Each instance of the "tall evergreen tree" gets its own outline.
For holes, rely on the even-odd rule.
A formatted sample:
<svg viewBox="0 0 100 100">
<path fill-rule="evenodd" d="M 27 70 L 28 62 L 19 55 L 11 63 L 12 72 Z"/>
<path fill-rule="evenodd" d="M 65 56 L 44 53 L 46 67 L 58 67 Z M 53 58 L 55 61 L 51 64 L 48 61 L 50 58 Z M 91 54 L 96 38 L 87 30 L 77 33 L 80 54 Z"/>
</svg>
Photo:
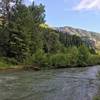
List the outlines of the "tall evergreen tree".
<svg viewBox="0 0 100 100">
<path fill-rule="evenodd" d="M 9 19 L 7 19 L 9 23 L 7 25 L 0 34 L 1 35 L 3 35 L 1 38 L 2 42 L 1 41 L 0 45 L 2 45 L 2 51 L 4 48 L 5 52 L 5 55 L 8 57 L 17 59 L 19 62 L 23 62 L 23 61 L 28 55 L 32 55 L 41 45 L 42 47 L 41 43 L 41 39 L 40 32 L 41 34 L 39 27 L 40 29 L 39 25 L 44 22 L 44 5 L 43 7 L 40 3 L 39 7 L 38 5 L 34 5 L 34 3 L 29 7 L 28 7 L 21 3 L 20 3 L 15 6 L 17 7 L 12 8 L 12 11 L 11 11 Z M 3 36 L 5 37 L 3 38 L 2 38 Z M 12 12 L 13 10 L 13 14 Z M 6 42 L 3 42 L 4 41 Z"/>
</svg>

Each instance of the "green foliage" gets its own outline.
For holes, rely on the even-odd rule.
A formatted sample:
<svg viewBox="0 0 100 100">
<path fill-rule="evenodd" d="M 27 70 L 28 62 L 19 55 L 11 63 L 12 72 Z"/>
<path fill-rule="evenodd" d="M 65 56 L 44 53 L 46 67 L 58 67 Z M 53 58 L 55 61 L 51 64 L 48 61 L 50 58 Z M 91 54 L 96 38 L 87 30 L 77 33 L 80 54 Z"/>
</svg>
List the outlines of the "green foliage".
<svg viewBox="0 0 100 100">
<path fill-rule="evenodd" d="M 61 48 L 61 44 L 59 40 L 59 34 L 55 32 L 55 31 L 48 28 L 47 28 L 43 30 L 43 38 L 44 36 L 43 41 L 44 49 L 46 53 L 54 53 L 59 52 Z"/>
<path fill-rule="evenodd" d="M 66 61 L 69 61 L 69 65 L 72 66 L 78 65 L 77 64 L 78 60 L 79 52 L 77 47 L 73 46 L 73 47 L 68 48 L 66 54 L 68 60 Z"/>
<path fill-rule="evenodd" d="M 50 54 L 47 56 L 46 56 L 48 60 L 47 60 L 46 64 L 50 66 L 54 66 L 54 68 L 58 68 L 61 67 L 59 68 L 63 67 L 67 67 L 76 66 L 77 65 L 78 55 L 78 51 L 77 47 L 74 47 L 66 49 L 66 52 L 60 52 L 52 54 Z"/>
<path fill-rule="evenodd" d="M 28 56 L 33 55 L 33 53 L 35 53 L 38 49 L 42 48 L 42 43 L 43 45 L 42 41 L 40 27 L 39 25 L 42 23 L 44 23 L 44 5 L 43 7 L 40 3 L 40 5 L 34 5 L 34 2 L 31 6 L 27 7 L 20 2 L 20 5 L 18 2 L 16 6 L 13 10 L 10 10 L 10 15 L 7 26 L 4 26 L 1 32 L 0 33 L 0 52 L 2 52 L 2 54 L 0 54 L 2 56 L 10 58 L 15 58 L 18 62 L 22 63 L 25 62 Z"/>
<path fill-rule="evenodd" d="M 3 67 L 7 67 L 9 65 L 5 63 L 6 62 L 0 61 L 0 68 Z"/>
<path fill-rule="evenodd" d="M 88 48 L 85 46 L 83 45 L 78 48 L 79 52 L 78 57 L 78 64 L 81 66 L 86 66 L 88 62 L 89 54 L 90 54 Z"/>
<path fill-rule="evenodd" d="M 88 62 L 88 64 L 93 65 L 97 65 L 95 64 L 99 65 L 100 63 L 100 56 L 98 55 L 93 55 L 92 53 L 89 57 Z"/>
<path fill-rule="evenodd" d="M 10 64 L 12 63 L 7 62 L 4 60 L 2 59 L 4 58 L 0 58 L 0 68 L 4 69 L 2 68 L 7 68 L 12 65 Z"/>
<path fill-rule="evenodd" d="M 66 33 L 64 34 L 60 32 L 59 35 L 60 33 L 60 40 L 62 44 L 64 44 L 65 47 L 68 47 L 77 46 L 77 47 L 83 44 L 82 41 L 82 39 L 78 36 L 74 35 L 70 35 Z"/>
<path fill-rule="evenodd" d="M 100 100 L 100 96 L 96 96 L 92 99 L 95 100 Z"/>
<path fill-rule="evenodd" d="M 49 57 L 49 65 L 52 66 L 57 67 L 55 68 L 60 67 L 65 67 L 67 63 L 66 62 L 66 55 L 65 55 L 62 53 L 56 53 L 58 54 L 54 54 Z"/>
<path fill-rule="evenodd" d="M 4 18 L 5 24 L 1 26 L 0 27 L 0 57 L 3 57 L 6 62 L 9 63 L 9 62 L 13 64 L 39 64 L 39 65 L 51 67 L 51 66 L 55 68 L 61 67 L 78 66 L 84 66 L 96 64 L 100 64 L 100 56 L 98 55 L 96 55 L 95 50 L 90 48 L 84 44 L 82 39 L 78 36 L 74 35 L 70 35 L 66 33 L 62 33 L 52 29 L 47 25 L 45 23 L 45 10 L 43 4 L 37 5 L 33 2 L 33 4 L 29 6 L 27 6 L 21 3 L 22 0 L 17 0 L 15 4 L 17 6 L 10 7 L 8 13 L 7 10 L 9 8 L 7 8 L 2 4 L 5 9 L 5 10 L 4 12 L 7 13 L 7 16 L 2 14 L 0 11 L 0 13 Z M 3 61 L 1 61 L 0 63 L 3 67 L 3 64 L 7 64 Z M 13 1 L 9 0 L 9 2 L 5 2 L 5 4 L 8 4 Z M 0 9 L 3 11 L 4 9 Z"/>
<path fill-rule="evenodd" d="M 39 64 L 39 65 L 43 65 L 44 64 L 46 59 L 46 55 L 42 49 L 40 49 L 37 51 L 36 52 L 33 56 L 33 60 L 34 58 L 33 62 Z"/>
</svg>

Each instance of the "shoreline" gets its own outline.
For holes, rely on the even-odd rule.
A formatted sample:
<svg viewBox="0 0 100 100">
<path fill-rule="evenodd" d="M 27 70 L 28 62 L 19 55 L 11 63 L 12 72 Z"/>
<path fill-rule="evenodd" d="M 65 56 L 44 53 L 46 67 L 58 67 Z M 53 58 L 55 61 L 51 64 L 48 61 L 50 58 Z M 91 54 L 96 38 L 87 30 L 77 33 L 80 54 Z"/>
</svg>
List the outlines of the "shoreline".
<svg viewBox="0 0 100 100">
<path fill-rule="evenodd" d="M 2 67 L 0 68 L 0 72 L 10 72 L 11 70 L 11 72 L 15 71 L 19 71 L 23 70 L 23 69 L 22 65 L 21 67 L 19 66 L 15 66 L 11 67 L 12 66 L 5 68 Z"/>
<path fill-rule="evenodd" d="M 18 66 L 4 68 L 2 67 L 0 68 L 0 72 L 10 72 L 23 71 L 36 71 L 47 70 L 56 69 L 54 70 L 58 69 L 71 68 L 82 68 L 87 67 L 100 66 L 100 65 L 94 65 L 80 66 L 69 66 L 65 67 L 51 68 L 40 68 L 35 66 L 31 67 L 25 67 L 25 65 L 16 65 Z"/>
</svg>

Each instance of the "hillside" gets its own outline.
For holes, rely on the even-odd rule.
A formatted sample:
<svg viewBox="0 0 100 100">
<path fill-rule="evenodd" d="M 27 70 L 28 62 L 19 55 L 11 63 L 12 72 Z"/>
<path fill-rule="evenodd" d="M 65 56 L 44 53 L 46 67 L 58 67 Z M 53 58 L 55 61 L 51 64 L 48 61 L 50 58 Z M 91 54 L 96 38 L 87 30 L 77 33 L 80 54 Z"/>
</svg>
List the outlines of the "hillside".
<svg viewBox="0 0 100 100">
<path fill-rule="evenodd" d="M 100 49 L 100 34 L 99 33 L 87 31 L 82 29 L 69 27 L 70 26 L 66 26 L 64 27 L 56 27 L 55 29 L 61 32 L 73 35 L 75 35 L 79 36 L 83 38 L 88 38 L 90 40 L 94 41 L 95 43 L 96 48 L 99 49 Z"/>
</svg>

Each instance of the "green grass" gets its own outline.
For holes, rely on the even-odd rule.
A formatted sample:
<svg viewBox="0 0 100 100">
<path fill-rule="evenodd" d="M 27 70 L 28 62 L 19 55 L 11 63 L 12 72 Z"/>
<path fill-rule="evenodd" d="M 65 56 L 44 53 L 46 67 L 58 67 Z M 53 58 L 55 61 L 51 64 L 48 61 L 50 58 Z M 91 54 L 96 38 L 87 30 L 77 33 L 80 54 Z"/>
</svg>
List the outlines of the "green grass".
<svg viewBox="0 0 100 100">
<path fill-rule="evenodd" d="M 13 69 L 23 69 L 23 65 L 20 64 L 20 65 L 12 63 L 12 62 L 5 60 L 2 58 L 0 58 L 0 70 Z"/>
<path fill-rule="evenodd" d="M 6 61 L 0 59 L 0 69 L 10 68 L 11 66 L 11 64 L 6 62 Z"/>
<path fill-rule="evenodd" d="M 100 55 L 100 50 L 98 50 L 98 54 Z"/>
<path fill-rule="evenodd" d="M 100 96 L 95 96 L 93 100 L 100 100 Z"/>
</svg>

